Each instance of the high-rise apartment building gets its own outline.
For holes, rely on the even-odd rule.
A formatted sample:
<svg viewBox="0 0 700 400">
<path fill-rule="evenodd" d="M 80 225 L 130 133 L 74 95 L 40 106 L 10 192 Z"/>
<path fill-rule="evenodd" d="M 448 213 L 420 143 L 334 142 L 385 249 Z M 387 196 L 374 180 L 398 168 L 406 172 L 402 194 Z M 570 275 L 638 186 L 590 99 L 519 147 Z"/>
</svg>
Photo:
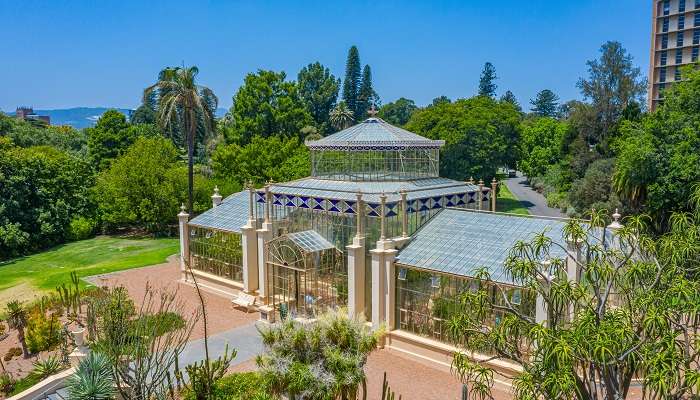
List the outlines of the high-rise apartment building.
<svg viewBox="0 0 700 400">
<path fill-rule="evenodd" d="M 652 38 L 649 73 L 649 81 L 648 104 L 650 110 L 654 110 L 663 99 L 663 90 L 682 78 L 680 66 L 697 63 L 700 49 L 700 0 L 652 0 L 653 5 L 652 18 Z"/>
</svg>

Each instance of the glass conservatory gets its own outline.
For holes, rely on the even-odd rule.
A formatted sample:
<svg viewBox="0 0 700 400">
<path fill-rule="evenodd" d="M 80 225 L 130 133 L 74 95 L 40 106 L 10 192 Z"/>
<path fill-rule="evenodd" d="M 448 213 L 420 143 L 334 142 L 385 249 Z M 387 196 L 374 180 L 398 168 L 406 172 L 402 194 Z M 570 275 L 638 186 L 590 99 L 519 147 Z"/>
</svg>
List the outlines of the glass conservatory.
<svg viewBox="0 0 700 400">
<path fill-rule="evenodd" d="M 266 268 L 268 276 L 267 304 L 275 310 L 277 317 L 284 319 L 288 316 L 314 317 L 327 308 L 335 308 L 347 304 L 348 290 L 347 274 L 343 264 L 343 253 L 313 230 L 309 230 L 280 236 L 270 241 L 268 245 L 268 259 Z"/>
</svg>

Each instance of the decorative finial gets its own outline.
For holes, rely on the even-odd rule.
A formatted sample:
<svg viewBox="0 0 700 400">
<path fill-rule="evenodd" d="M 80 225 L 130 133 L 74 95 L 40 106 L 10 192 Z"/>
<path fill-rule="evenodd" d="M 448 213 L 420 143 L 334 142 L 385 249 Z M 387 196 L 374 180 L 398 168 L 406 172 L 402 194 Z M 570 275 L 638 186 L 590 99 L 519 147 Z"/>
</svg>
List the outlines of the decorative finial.
<svg viewBox="0 0 700 400">
<path fill-rule="evenodd" d="M 215 195 L 219 195 L 220 194 L 219 190 L 218 185 L 215 185 L 214 192 Z"/>
<path fill-rule="evenodd" d="M 483 180 L 484 179 L 480 179 L 479 181 L 479 185 L 483 186 L 484 183 Z"/>
<path fill-rule="evenodd" d="M 623 226 L 619 221 L 621 217 L 621 214 L 619 213 L 617 207 L 612 215 L 613 220 L 611 224 L 607 226 L 609 227 L 607 228 L 613 229 L 613 230 L 622 228 Z"/>
<path fill-rule="evenodd" d="M 181 212 L 184 212 L 182 213 L 186 212 L 186 208 L 184 204 L 185 203 L 181 203 L 181 207 L 180 208 Z"/>
<path fill-rule="evenodd" d="M 367 113 L 371 118 L 373 118 L 377 115 L 378 111 L 375 109 L 375 105 L 373 104 L 371 104 L 371 106 Z"/>
</svg>

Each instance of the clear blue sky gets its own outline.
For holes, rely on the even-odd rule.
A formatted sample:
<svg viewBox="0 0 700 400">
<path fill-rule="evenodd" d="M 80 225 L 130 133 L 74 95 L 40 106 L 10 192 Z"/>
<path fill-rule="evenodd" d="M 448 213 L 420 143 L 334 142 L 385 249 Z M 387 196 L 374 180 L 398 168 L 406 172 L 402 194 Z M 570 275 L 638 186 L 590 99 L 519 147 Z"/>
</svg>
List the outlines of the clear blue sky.
<svg viewBox="0 0 700 400">
<path fill-rule="evenodd" d="M 1 17 L 0 110 L 13 110 L 18 105 L 33 105 L 36 109 L 86 106 L 137 107 L 142 89 L 154 81 L 159 70 L 168 65 L 195 64 L 200 68 L 200 82 L 216 91 L 222 107 L 228 107 L 246 73 L 260 69 L 284 70 L 293 79 L 302 66 L 318 60 L 342 78 L 347 50 L 353 43 L 359 47 L 362 62 L 372 65 L 375 87 L 384 103 L 406 96 L 422 106 L 441 94 L 453 98 L 473 96 L 484 61 L 491 61 L 497 69 L 499 94 L 510 88 L 524 105 L 539 89 L 551 88 L 564 100 L 580 97 L 575 82 L 586 73 L 586 60 L 597 57 L 600 45 L 607 40 L 620 40 L 646 76 L 649 56 L 651 2 L 647 0 L 519 0 L 406 1 L 402 2 L 356 1 L 351 2 L 213 1 L 20 1 L 0 0 Z"/>
</svg>

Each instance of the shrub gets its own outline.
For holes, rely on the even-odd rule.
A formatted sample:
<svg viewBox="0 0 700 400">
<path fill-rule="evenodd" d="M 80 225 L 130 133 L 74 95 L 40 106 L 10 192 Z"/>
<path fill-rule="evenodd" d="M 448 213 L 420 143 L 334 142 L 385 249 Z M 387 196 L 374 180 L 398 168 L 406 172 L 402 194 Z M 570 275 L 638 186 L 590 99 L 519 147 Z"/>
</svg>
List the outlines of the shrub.
<svg viewBox="0 0 700 400">
<path fill-rule="evenodd" d="M 26 335 L 27 347 L 31 353 L 35 353 L 51 349 L 61 343 L 61 327 L 58 318 L 53 314 L 49 317 L 39 310 L 35 310 L 31 315 L 28 322 Z"/>
<path fill-rule="evenodd" d="M 11 347 L 7 352 L 4 357 L 4 361 L 9 361 L 13 358 L 15 357 L 22 356 L 23 353 L 21 348 L 17 347 Z"/>
<path fill-rule="evenodd" d="M 49 376 L 53 375 L 57 373 L 63 369 L 63 365 L 57 356 L 50 356 L 44 360 L 38 360 L 33 363 L 34 368 L 31 374 L 43 379 Z"/>
<path fill-rule="evenodd" d="M 568 207 L 567 193 L 559 192 L 551 192 L 546 195 L 547 205 L 550 207 L 565 209 Z"/>
<path fill-rule="evenodd" d="M 276 398 L 267 393 L 266 386 L 263 378 L 259 372 L 246 372 L 244 373 L 237 373 L 226 376 L 216 381 L 214 389 L 214 399 L 241 400 L 272 400 Z M 189 391 L 184 394 L 184 400 L 194 400 L 194 395 Z"/>
<path fill-rule="evenodd" d="M 29 375 L 21 379 L 14 381 L 11 389 L 8 394 L 12 396 L 21 392 L 33 386 L 41 380 L 38 376 Z"/>
<path fill-rule="evenodd" d="M 15 382 L 11 375 L 7 373 L 1 373 L 0 376 L 0 392 L 3 393 L 7 394 L 11 392 L 14 386 Z"/>
<path fill-rule="evenodd" d="M 80 216 L 71 220 L 68 231 L 68 238 L 75 241 L 79 240 L 83 240 L 92 237 L 95 230 L 96 224 L 93 220 Z"/>
<path fill-rule="evenodd" d="M 185 320 L 180 314 L 173 312 L 160 312 L 152 315 L 145 315 L 141 317 L 141 323 L 146 324 L 146 332 L 153 332 L 157 336 L 161 336 L 169 332 L 184 328 L 185 326 Z"/>
<path fill-rule="evenodd" d="M 71 400 L 93 400 L 112 399 L 115 393 L 114 386 L 114 382 L 111 370 L 111 366 L 107 357 L 97 352 L 91 352 L 86 358 L 80 361 L 75 374 L 68 379 L 67 384 L 67 388 Z"/>
</svg>

